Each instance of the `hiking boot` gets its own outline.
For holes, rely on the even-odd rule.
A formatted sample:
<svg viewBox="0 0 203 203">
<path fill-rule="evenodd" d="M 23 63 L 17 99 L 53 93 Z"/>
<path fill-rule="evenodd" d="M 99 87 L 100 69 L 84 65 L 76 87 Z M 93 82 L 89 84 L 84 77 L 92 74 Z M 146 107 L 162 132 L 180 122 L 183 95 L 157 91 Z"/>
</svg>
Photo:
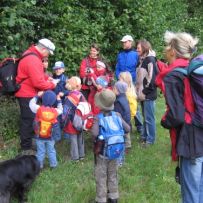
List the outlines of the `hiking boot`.
<svg viewBox="0 0 203 203">
<path fill-rule="evenodd" d="M 118 203 L 118 199 L 110 199 L 109 197 L 108 202 L 109 203 Z"/>
<path fill-rule="evenodd" d="M 78 163 L 79 163 L 79 159 L 72 159 L 71 162 L 75 164 Z"/>
<path fill-rule="evenodd" d="M 140 137 L 138 141 L 140 144 L 146 143 L 146 139 L 141 137 Z"/>
</svg>

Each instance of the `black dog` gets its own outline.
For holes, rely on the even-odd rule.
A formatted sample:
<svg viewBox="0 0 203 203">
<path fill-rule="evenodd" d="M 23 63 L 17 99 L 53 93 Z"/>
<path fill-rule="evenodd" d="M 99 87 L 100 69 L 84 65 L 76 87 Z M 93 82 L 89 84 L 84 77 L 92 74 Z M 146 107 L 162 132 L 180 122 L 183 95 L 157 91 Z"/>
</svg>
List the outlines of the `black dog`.
<svg viewBox="0 0 203 203">
<path fill-rule="evenodd" d="M 37 159 L 34 155 L 25 155 L 23 156 L 17 157 L 17 158 L 5 161 L 1 163 L 0 164 L 0 203 L 9 203 L 12 196 L 16 196 L 18 199 L 20 203 L 24 203 L 26 201 L 25 194 L 25 193 L 28 189 L 28 188 L 32 183 L 37 175 L 39 174 L 40 170 L 40 165 Z"/>
</svg>

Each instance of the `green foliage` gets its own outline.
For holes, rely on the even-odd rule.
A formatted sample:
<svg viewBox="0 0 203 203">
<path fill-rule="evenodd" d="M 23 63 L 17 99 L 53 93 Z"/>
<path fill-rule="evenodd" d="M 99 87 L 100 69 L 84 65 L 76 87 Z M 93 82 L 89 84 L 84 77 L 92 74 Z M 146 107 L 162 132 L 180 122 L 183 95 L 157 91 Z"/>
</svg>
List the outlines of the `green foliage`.
<svg viewBox="0 0 203 203">
<path fill-rule="evenodd" d="M 192 1 L 192 2 L 188 0 L 188 18 L 185 19 L 185 28 L 187 32 L 192 33 L 200 39 L 199 45 L 198 48 L 199 48 L 198 52 L 201 53 L 203 52 L 203 17 L 202 15 L 203 11 L 203 7 L 202 0 L 196 0 Z"/>
<path fill-rule="evenodd" d="M 3 137 L 3 141 L 6 141 L 17 136 L 19 129 L 19 111 L 17 101 L 13 98 L 8 98 L 1 96 L 0 99 L 1 108 L 0 119 L 0 141 Z"/>
<path fill-rule="evenodd" d="M 186 31 L 191 33 L 195 36 L 198 36 L 200 40 L 199 52 L 203 52 L 203 18 L 202 14 L 203 10 L 203 6 L 200 0 L 188 1 L 190 0 L 170 0 L 172 1 L 164 0 L 159 1 L 153 0 L 141 0 L 137 1 L 129 0 L 120 0 L 116 1 L 110 0 L 91 0 L 87 1 L 83 0 L 34 0 L 30 1 L 24 0 L 1 0 L 0 9 L 0 37 L 0 60 L 9 56 L 19 56 L 31 44 L 44 37 L 50 38 L 55 43 L 56 47 L 55 55 L 50 58 L 50 66 L 51 68 L 56 60 L 63 60 L 67 68 L 67 75 L 77 75 L 82 58 L 88 55 L 90 44 L 94 42 L 98 43 L 101 47 L 101 54 L 113 69 L 115 66 L 116 56 L 121 47 L 120 38 L 126 34 L 130 34 L 134 37 L 135 41 L 144 38 L 149 40 L 157 53 L 158 58 L 163 58 L 162 54 L 163 46 L 163 35 L 166 30 L 179 31 Z M 10 128 L 3 131 L 9 131 L 9 137 L 12 133 Z M 13 107 L 11 106 L 10 112 Z"/>
<path fill-rule="evenodd" d="M 9 56 L 18 55 L 24 51 L 31 44 L 35 42 L 40 38 L 45 37 L 52 39 L 56 46 L 55 56 L 51 57 L 50 66 L 57 60 L 63 60 L 68 68 L 67 73 L 73 75 L 77 74 L 82 58 L 88 54 L 90 43 L 97 42 L 101 47 L 101 53 L 109 64 L 114 67 L 117 53 L 121 48 L 120 40 L 123 35 L 130 34 L 137 40 L 143 38 L 148 39 L 152 44 L 154 49 L 157 51 L 158 57 L 162 58 L 163 40 L 163 34 L 166 30 L 179 31 L 187 31 L 200 38 L 200 44 L 203 39 L 202 22 L 202 11 L 203 7 L 200 0 L 189 1 L 187 0 L 173 1 L 163 0 L 159 1 L 153 0 L 141 0 L 137 1 L 127 0 L 120 0 L 116 1 L 108 0 L 91 0 L 87 1 L 83 0 L 34 0 L 30 1 L 22 0 L 2 0 L 0 7 L 0 15 L 1 19 L 0 24 L 1 29 L 0 32 L 0 59 Z M 199 50 L 202 51 L 202 45 Z"/>
</svg>

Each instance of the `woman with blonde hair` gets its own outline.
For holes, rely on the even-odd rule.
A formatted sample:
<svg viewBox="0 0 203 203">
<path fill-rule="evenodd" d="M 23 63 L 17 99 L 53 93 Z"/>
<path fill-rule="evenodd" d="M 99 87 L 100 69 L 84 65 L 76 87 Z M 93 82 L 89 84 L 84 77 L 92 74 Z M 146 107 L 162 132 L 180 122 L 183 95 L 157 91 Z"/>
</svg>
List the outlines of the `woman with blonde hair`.
<svg viewBox="0 0 203 203">
<path fill-rule="evenodd" d="M 126 94 L 126 96 L 128 100 L 130 108 L 131 118 L 132 120 L 135 116 L 137 111 L 137 96 L 135 91 L 135 87 L 133 83 L 132 77 L 130 72 L 126 71 L 125 72 L 121 72 L 119 75 L 119 80 L 125 82 L 128 86 Z M 126 136 L 126 148 L 130 148 L 131 146 L 131 139 L 130 134 L 129 132 Z"/>
<path fill-rule="evenodd" d="M 166 44 L 164 52 L 165 52 L 165 57 L 169 65 L 156 77 L 156 83 L 164 93 L 167 107 L 167 109 L 161 121 L 162 126 L 168 129 L 169 128 L 172 146 L 172 160 L 180 160 L 180 174 L 176 174 L 180 179 L 182 199 L 182 203 L 198 203 L 202 202 L 203 198 L 203 133 L 203 129 L 195 125 L 192 121 L 192 115 L 194 111 L 191 94 L 190 85 L 184 73 L 177 70 L 187 68 L 194 52 L 195 52 L 198 39 L 185 32 L 181 32 L 175 33 L 166 31 L 164 38 Z"/>
</svg>

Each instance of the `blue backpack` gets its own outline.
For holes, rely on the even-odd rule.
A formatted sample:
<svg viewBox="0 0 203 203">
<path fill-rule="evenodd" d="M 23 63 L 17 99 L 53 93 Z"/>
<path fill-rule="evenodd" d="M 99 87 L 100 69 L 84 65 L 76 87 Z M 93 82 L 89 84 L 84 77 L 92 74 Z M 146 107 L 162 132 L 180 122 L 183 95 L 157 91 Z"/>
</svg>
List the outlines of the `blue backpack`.
<svg viewBox="0 0 203 203">
<path fill-rule="evenodd" d="M 104 149 L 102 154 L 105 156 L 110 160 L 112 160 L 120 158 L 123 154 L 125 149 L 124 132 L 121 119 L 113 110 L 109 116 L 104 116 L 103 113 L 98 114 L 97 116 L 99 120 L 99 134 L 98 139 L 100 140 L 104 140 L 105 142 Z"/>
<path fill-rule="evenodd" d="M 199 127 L 203 128 L 203 55 L 199 55 L 192 60 L 189 65 L 186 69 L 182 68 L 177 68 L 173 70 L 180 72 L 181 72 L 189 79 L 189 83 L 191 88 L 191 90 L 194 106 L 194 111 L 192 114 L 192 120 L 193 124 Z"/>
</svg>

